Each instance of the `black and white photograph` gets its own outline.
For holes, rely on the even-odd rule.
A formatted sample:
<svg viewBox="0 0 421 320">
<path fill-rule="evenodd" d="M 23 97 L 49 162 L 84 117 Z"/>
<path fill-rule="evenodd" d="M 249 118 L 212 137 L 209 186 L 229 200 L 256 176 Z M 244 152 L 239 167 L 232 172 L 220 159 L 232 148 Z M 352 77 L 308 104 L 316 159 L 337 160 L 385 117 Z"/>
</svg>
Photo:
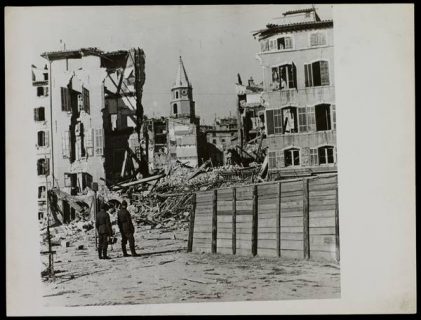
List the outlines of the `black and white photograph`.
<svg viewBox="0 0 421 320">
<path fill-rule="evenodd" d="M 65 308 L 135 305 L 284 301 L 342 301 L 342 256 L 353 252 L 343 248 L 343 212 L 350 220 L 349 207 L 342 204 L 341 164 L 347 165 L 349 147 L 358 142 L 336 139 L 351 124 L 337 115 L 350 113 L 348 101 L 337 99 L 337 88 L 346 91 L 345 75 L 334 70 L 346 60 L 336 61 L 336 45 L 345 39 L 336 39 L 334 4 L 266 4 L 262 5 L 188 5 L 108 7 L 28 7 L 24 28 L 31 27 L 28 49 L 25 53 L 26 76 L 18 85 L 26 88 L 25 110 L 20 112 L 31 126 L 19 128 L 29 145 L 27 162 L 32 176 L 24 176 L 31 183 L 31 196 L 13 197 L 33 208 L 25 214 L 37 239 L 30 249 L 38 258 L 26 267 L 36 272 L 41 291 L 37 301 L 45 308 Z M 356 197 L 351 211 L 364 210 L 365 203 Z M 354 115 L 364 123 L 368 114 Z M 21 14 L 25 8 L 8 8 Z M 358 238 L 358 230 L 353 229 L 353 237 Z"/>
</svg>

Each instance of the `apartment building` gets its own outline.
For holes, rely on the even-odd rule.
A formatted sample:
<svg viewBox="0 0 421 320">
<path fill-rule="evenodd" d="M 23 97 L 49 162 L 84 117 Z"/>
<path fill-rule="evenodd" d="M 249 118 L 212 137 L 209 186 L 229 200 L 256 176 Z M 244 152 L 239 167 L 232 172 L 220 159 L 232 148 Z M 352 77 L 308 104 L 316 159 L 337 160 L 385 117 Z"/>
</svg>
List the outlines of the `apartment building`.
<svg viewBox="0 0 421 320">
<path fill-rule="evenodd" d="M 336 142 L 335 87 L 334 68 L 333 20 L 321 20 L 314 8 L 308 9 L 284 12 L 280 24 L 268 24 L 264 29 L 257 31 L 254 35 L 260 43 L 260 52 L 256 55 L 263 69 L 263 88 L 262 97 L 266 115 L 265 122 L 269 160 L 269 172 L 272 177 L 285 177 L 309 175 L 337 171 Z"/>
</svg>

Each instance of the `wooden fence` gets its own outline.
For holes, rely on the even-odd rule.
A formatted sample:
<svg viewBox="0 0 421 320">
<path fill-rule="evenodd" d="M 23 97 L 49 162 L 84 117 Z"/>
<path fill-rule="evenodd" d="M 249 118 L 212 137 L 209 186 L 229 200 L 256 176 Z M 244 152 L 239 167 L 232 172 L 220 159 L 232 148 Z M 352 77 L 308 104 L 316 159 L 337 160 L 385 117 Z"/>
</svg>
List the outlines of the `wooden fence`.
<svg viewBox="0 0 421 320">
<path fill-rule="evenodd" d="M 191 217 L 188 244 L 188 252 L 192 251 L 246 255 L 273 256 L 303 259 L 323 259 L 339 261 L 339 227 L 337 181 L 337 175 L 304 178 L 213 190 L 196 192 L 194 196 L 194 209 Z"/>
</svg>

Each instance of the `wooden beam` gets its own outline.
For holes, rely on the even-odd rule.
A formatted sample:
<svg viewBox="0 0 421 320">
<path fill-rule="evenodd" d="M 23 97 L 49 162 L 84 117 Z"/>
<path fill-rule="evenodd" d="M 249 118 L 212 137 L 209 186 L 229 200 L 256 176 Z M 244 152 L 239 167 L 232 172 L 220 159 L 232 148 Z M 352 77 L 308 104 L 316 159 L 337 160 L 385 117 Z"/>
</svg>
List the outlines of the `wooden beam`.
<svg viewBox="0 0 421 320">
<path fill-rule="evenodd" d="M 213 201 L 212 220 L 212 234 L 211 251 L 213 254 L 217 252 L 217 190 L 215 190 L 217 189 L 213 190 Z"/>
<path fill-rule="evenodd" d="M 127 158 L 127 151 L 125 151 L 123 164 L 122 166 L 121 173 L 121 177 L 124 177 L 125 173 L 126 164 Z"/>
<path fill-rule="evenodd" d="M 234 186 L 232 189 L 232 252 L 234 256 L 236 253 L 236 189 Z"/>
<path fill-rule="evenodd" d="M 258 233 L 258 200 L 257 185 L 253 185 L 253 192 L 252 213 L 252 255 L 255 256 L 257 255 L 257 251 Z"/>
<path fill-rule="evenodd" d="M 196 193 L 194 193 L 192 199 L 192 204 L 193 208 L 190 217 L 189 231 L 188 246 L 187 252 L 192 252 L 193 246 L 194 227 L 195 216 L 196 206 Z"/>
<path fill-rule="evenodd" d="M 309 230 L 309 181 L 307 178 L 303 178 L 303 242 L 304 258 L 309 260 L 310 256 L 310 251 Z"/>
</svg>

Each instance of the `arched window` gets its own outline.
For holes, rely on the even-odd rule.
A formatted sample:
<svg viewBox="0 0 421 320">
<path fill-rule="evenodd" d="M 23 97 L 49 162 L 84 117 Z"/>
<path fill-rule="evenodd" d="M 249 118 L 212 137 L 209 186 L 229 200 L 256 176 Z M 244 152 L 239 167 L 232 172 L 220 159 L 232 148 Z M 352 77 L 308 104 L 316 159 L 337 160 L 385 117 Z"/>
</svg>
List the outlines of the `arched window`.
<svg viewBox="0 0 421 320">
<path fill-rule="evenodd" d="M 315 111 L 316 127 L 316 131 L 321 131 L 330 130 L 332 129 L 331 116 L 331 109 L 329 104 L 320 104 L 315 106 Z"/>
<path fill-rule="evenodd" d="M 179 97 L 179 93 L 177 90 L 175 93 L 175 98 L 178 99 Z"/>
<path fill-rule="evenodd" d="M 332 146 L 325 146 L 318 148 L 318 152 L 319 164 L 327 164 L 334 163 L 334 147 Z"/>
<path fill-rule="evenodd" d="M 178 112 L 177 104 L 175 103 L 173 106 L 173 114 L 177 114 Z"/>
<path fill-rule="evenodd" d="M 285 167 L 292 166 L 299 166 L 300 164 L 300 153 L 298 148 L 292 148 L 284 150 L 284 159 Z"/>
</svg>

